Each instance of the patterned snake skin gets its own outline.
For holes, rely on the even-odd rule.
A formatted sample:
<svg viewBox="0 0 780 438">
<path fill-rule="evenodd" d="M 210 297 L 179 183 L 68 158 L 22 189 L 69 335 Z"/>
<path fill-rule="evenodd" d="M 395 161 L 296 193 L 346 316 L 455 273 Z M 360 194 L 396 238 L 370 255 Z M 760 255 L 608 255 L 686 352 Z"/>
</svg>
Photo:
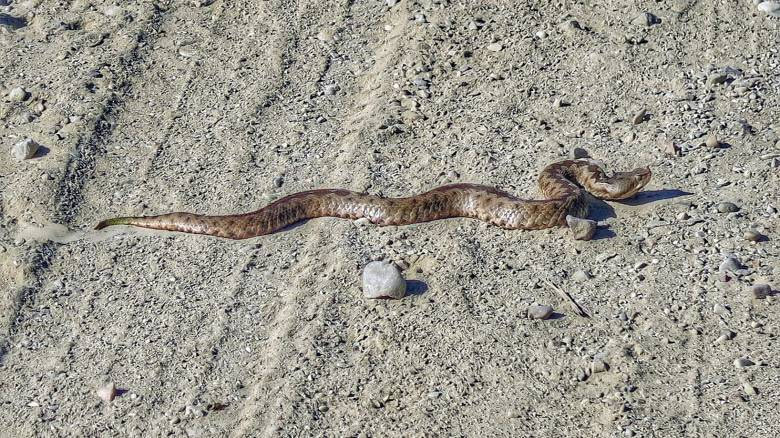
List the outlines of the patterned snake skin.
<svg viewBox="0 0 780 438">
<path fill-rule="evenodd" d="M 523 200 L 492 187 L 470 184 L 455 184 L 442 186 L 418 195 L 402 198 L 386 198 L 339 189 L 324 189 L 300 192 L 280 199 L 259 210 L 243 214 L 220 216 L 210 216 L 179 212 L 147 217 L 123 217 L 104 220 L 97 225 L 97 230 L 114 225 L 130 225 L 147 228 L 209 235 L 232 239 L 245 239 L 272 233 L 303 220 L 320 217 L 334 217 L 350 219 L 366 218 L 376 225 L 404 225 L 457 217 L 475 218 L 508 229 L 540 229 L 566 225 L 566 215 L 581 217 L 587 215 L 588 206 L 585 191 L 600 199 L 615 200 L 629 198 L 642 189 L 651 178 L 650 168 L 639 168 L 629 172 L 618 172 L 608 178 L 602 168 L 591 159 L 579 159 L 552 163 L 541 172 L 538 182 L 545 200 Z"/>
</svg>

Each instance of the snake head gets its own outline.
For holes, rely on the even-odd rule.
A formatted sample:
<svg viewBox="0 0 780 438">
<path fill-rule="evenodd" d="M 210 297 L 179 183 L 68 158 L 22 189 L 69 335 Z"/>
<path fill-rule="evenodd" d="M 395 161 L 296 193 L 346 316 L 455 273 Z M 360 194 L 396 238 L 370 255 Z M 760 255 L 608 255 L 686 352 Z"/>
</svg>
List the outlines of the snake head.
<svg viewBox="0 0 780 438">
<path fill-rule="evenodd" d="M 628 172 L 615 172 L 613 176 L 605 181 L 597 183 L 598 191 L 597 197 L 609 200 L 620 200 L 629 198 L 633 196 L 643 188 L 651 180 L 652 173 L 648 167 L 638 168 Z"/>
</svg>

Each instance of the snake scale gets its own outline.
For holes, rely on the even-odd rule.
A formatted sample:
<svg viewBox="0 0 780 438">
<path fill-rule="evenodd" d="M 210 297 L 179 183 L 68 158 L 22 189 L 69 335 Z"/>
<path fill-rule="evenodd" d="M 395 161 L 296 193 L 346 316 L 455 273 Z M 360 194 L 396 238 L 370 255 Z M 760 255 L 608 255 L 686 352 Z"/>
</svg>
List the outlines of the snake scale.
<svg viewBox="0 0 780 438">
<path fill-rule="evenodd" d="M 617 200 L 629 198 L 642 189 L 650 180 L 651 172 L 649 168 L 638 168 L 628 172 L 617 172 L 609 177 L 594 160 L 578 159 L 557 162 L 544 167 L 537 182 L 545 199 L 537 200 L 520 199 L 493 187 L 471 184 L 454 184 L 441 186 L 414 196 L 398 198 L 387 198 L 340 189 L 323 189 L 300 192 L 282 198 L 258 210 L 243 214 L 212 216 L 180 212 L 144 217 L 122 217 L 104 220 L 95 227 L 99 230 L 112 225 L 129 225 L 146 228 L 209 235 L 232 239 L 245 239 L 272 233 L 303 220 L 320 217 L 334 217 L 350 219 L 365 218 L 377 225 L 406 225 L 456 217 L 474 218 L 508 229 L 542 229 L 566 225 L 566 215 L 581 217 L 587 215 L 588 205 L 585 190 L 600 199 Z"/>
</svg>

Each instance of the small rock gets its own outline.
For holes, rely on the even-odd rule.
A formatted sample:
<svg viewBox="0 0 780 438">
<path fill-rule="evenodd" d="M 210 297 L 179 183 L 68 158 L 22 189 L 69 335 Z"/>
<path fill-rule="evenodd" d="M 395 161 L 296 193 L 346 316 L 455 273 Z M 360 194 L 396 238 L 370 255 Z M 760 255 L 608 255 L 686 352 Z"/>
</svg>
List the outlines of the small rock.
<svg viewBox="0 0 780 438">
<path fill-rule="evenodd" d="M 533 319 L 538 319 L 543 320 L 548 318 L 553 312 L 553 308 L 548 305 L 531 305 L 527 310 L 528 318 Z"/>
<path fill-rule="evenodd" d="M 743 236 L 745 240 L 756 242 L 764 241 L 766 237 L 757 231 L 753 229 L 745 231 L 745 232 Z"/>
<path fill-rule="evenodd" d="M 773 17 L 780 18 L 780 2 L 774 1 L 764 1 L 757 5 L 757 8 L 761 11 Z"/>
<path fill-rule="evenodd" d="M 757 390 L 749 383 L 744 381 L 743 385 L 743 389 L 747 395 L 752 396 L 757 395 Z"/>
<path fill-rule="evenodd" d="M 591 240 L 591 239 L 595 233 L 596 227 L 596 222 L 592 220 L 578 218 L 567 214 L 566 221 L 568 226 L 576 240 Z"/>
<path fill-rule="evenodd" d="M 594 374 L 604 372 L 609 370 L 609 364 L 602 359 L 600 358 L 595 358 L 591 364 L 591 370 L 592 374 Z"/>
<path fill-rule="evenodd" d="M 641 123 L 646 120 L 647 116 L 647 110 L 643 108 L 635 114 L 632 118 L 632 124 L 637 125 Z"/>
<path fill-rule="evenodd" d="M 673 156 L 680 156 L 681 151 L 679 146 L 677 145 L 673 142 L 670 141 L 663 144 L 663 151 L 666 155 Z"/>
<path fill-rule="evenodd" d="M 329 84 L 323 87 L 323 94 L 331 96 L 336 94 L 336 92 L 340 90 L 339 86 L 335 84 Z"/>
<path fill-rule="evenodd" d="M 114 400 L 117 394 L 117 390 L 115 384 L 111 382 L 100 388 L 96 391 L 99 398 L 107 402 Z"/>
<path fill-rule="evenodd" d="M 739 272 L 745 269 L 744 268 L 739 260 L 735 256 L 731 255 L 727 255 L 724 259 L 719 266 L 718 270 L 720 273 Z"/>
<path fill-rule="evenodd" d="M 650 26 L 654 24 L 660 23 L 660 19 L 654 15 L 648 12 L 643 12 L 639 14 L 633 19 L 632 19 L 631 23 L 638 26 Z"/>
<path fill-rule="evenodd" d="M 772 291 L 771 287 L 767 284 L 755 284 L 749 288 L 749 294 L 752 298 L 759 299 L 763 299 L 770 295 Z"/>
<path fill-rule="evenodd" d="M 575 147 L 573 150 L 572 155 L 574 159 L 577 159 L 590 158 L 588 151 L 584 149 L 579 147 Z"/>
<path fill-rule="evenodd" d="M 33 158 L 38 150 L 40 146 L 38 143 L 31 139 L 27 139 L 15 144 L 12 149 L 12 152 L 15 158 L 20 161 L 27 159 Z"/>
<path fill-rule="evenodd" d="M 722 84 L 726 82 L 728 78 L 728 75 L 724 73 L 713 73 L 708 76 L 707 80 L 707 84 L 711 86 L 716 85 Z"/>
<path fill-rule="evenodd" d="M 278 188 L 282 186 L 284 182 L 284 180 L 282 176 L 277 176 L 273 178 L 273 185 Z"/>
<path fill-rule="evenodd" d="M 497 52 L 502 51 L 504 47 L 503 46 L 501 43 L 496 42 L 490 44 L 486 47 L 488 51 Z"/>
<path fill-rule="evenodd" d="M 383 261 L 375 261 L 370 263 L 364 268 L 362 277 L 363 285 L 363 293 L 366 298 L 390 298 L 399 299 L 404 297 L 406 290 L 406 282 L 394 264 Z"/>
<path fill-rule="evenodd" d="M 729 312 L 727 308 L 721 304 L 717 303 L 713 305 L 713 312 L 719 315 L 724 316 L 728 315 Z"/>
<path fill-rule="evenodd" d="M 582 368 L 578 368 L 576 372 L 576 379 L 581 382 L 586 380 L 588 376 L 588 374 L 585 369 Z"/>
<path fill-rule="evenodd" d="M 715 149 L 719 148 L 721 144 L 714 134 L 710 133 L 707 137 L 705 141 L 705 144 L 708 148 Z"/>
<path fill-rule="evenodd" d="M 16 87 L 11 89 L 8 94 L 8 98 L 12 101 L 16 102 L 20 102 L 24 101 L 29 97 L 29 93 L 25 89 L 21 87 Z"/>
<path fill-rule="evenodd" d="M 586 281 L 591 278 L 590 274 L 586 271 L 582 270 L 578 270 L 572 275 L 572 279 L 578 283 L 582 283 Z"/>
<path fill-rule="evenodd" d="M 751 366 L 756 365 L 752 361 L 746 358 L 739 358 L 734 361 L 734 366 L 738 369 L 742 369 Z"/>
<path fill-rule="evenodd" d="M 731 213 L 739 211 L 740 209 L 737 205 L 731 202 L 722 202 L 717 205 L 717 211 L 720 213 Z"/>
</svg>

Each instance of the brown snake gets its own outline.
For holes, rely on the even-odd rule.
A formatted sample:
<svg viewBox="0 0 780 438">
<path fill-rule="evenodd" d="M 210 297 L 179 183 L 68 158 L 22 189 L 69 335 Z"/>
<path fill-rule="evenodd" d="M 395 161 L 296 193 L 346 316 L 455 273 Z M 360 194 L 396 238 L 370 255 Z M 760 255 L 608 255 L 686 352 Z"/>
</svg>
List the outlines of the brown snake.
<svg viewBox="0 0 780 438">
<path fill-rule="evenodd" d="M 238 215 L 211 216 L 179 212 L 147 217 L 122 217 L 105 220 L 96 225 L 97 230 L 114 225 L 130 225 L 147 228 L 209 235 L 232 239 L 246 239 L 275 232 L 302 220 L 320 217 L 335 217 L 351 219 L 365 218 L 377 225 L 405 225 L 455 217 L 475 218 L 508 229 L 540 229 L 566 225 L 566 215 L 581 217 L 587 215 L 588 205 L 585 190 L 600 199 L 617 200 L 632 197 L 650 181 L 651 173 L 650 168 L 638 168 L 628 172 L 618 172 L 609 178 L 593 160 L 579 159 L 552 163 L 541 172 L 538 182 L 545 200 L 524 200 L 492 187 L 472 184 L 459 184 L 445 185 L 415 196 L 400 198 L 387 198 L 340 189 L 325 189 L 299 192 L 280 199 L 256 211 Z"/>
</svg>

